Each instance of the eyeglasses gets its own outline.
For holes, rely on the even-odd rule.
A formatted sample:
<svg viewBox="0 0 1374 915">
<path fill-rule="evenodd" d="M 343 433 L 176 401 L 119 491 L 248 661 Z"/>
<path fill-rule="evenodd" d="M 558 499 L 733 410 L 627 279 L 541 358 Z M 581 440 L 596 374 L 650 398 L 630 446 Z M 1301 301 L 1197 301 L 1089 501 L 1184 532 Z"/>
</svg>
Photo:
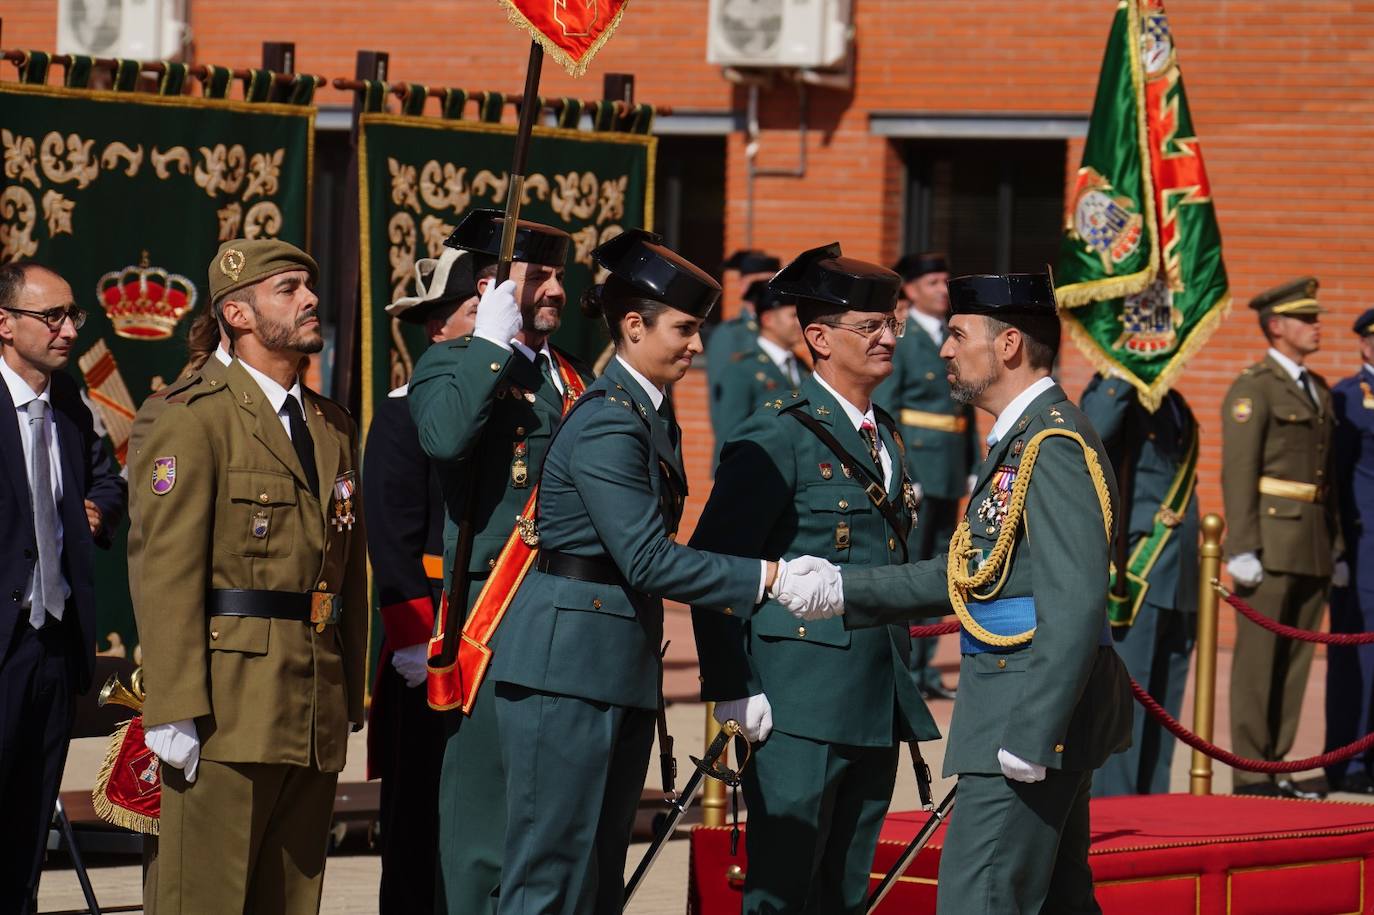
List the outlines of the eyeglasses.
<svg viewBox="0 0 1374 915">
<path fill-rule="evenodd" d="M 41 311 L 37 311 L 15 308 L 6 308 L 7 311 L 37 318 L 43 321 L 50 332 L 55 333 L 59 332 L 64 322 L 70 318 L 74 328 L 79 331 L 85 324 L 87 317 L 87 311 L 76 306 L 64 307 L 56 307 Z"/>
<path fill-rule="evenodd" d="M 900 338 L 904 336 L 906 322 L 897 320 L 894 316 L 885 319 L 856 322 L 828 321 L 819 322 L 829 326 L 840 327 L 856 332 L 867 338 L 868 342 L 872 343 L 878 339 L 884 329 L 891 331 L 895 338 Z"/>
</svg>

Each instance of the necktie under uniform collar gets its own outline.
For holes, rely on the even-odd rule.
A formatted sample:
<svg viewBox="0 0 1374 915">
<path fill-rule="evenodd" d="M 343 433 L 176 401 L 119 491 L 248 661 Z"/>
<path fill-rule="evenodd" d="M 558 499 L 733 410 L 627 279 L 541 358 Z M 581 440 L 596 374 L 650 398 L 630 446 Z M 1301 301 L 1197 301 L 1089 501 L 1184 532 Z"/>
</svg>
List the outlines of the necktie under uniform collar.
<svg viewBox="0 0 1374 915">
<path fill-rule="evenodd" d="M 308 428 L 299 401 L 293 396 L 288 396 L 283 404 L 282 410 L 287 414 L 289 428 L 289 436 L 312 492 L 320 496 L 320 482 L 315 460 L 315 451 L 313 439 Z"/>
</svg>

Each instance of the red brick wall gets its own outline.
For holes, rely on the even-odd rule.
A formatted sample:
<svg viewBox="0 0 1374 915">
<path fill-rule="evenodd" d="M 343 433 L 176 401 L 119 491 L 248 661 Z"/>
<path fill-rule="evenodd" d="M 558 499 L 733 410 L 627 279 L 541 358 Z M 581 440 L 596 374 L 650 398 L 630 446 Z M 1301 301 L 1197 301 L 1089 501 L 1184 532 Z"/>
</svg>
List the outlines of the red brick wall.
<svg viewBox="0 0 1374 915">
<path fill-rule="evenodd" d="M 1204 424 L 1201 500 L 1203 510 L 1219 510 L 1219 402 L 1230 380 L 1264 350 L 1245 302 L 1257 290 L 1309 271 L 1322 279 L 1321 299 L 1329 308 L 1325 348 L 1313 365 L 1334 382 L 1357 363 L 1349 324 L 1371 302 L 1374 223 L 1374 7 L 1364 0 L 1271 4 L 1242 0 L 1173 0 L 1168 5 L 1192 110 L 1211 177 L 1237 308 L 1206 350 L 1194 360 L 1181 385 Z M 785 255 L 838 237 L 852 255 L 889 261 L 900 248 L 901 166 L 891 142 L 868 133 L 870 111 L 1088 114 L 1114 1 L 1050 0 L 1032 5 L 1001 0 L 861 0 L 856 6 L 857 54 L 853 92 L 812 89 L 806 177 L 759 179 L 753 243 Z M 356 49 L 388 50 L 393 78 L 515 92 L 520 90 L 527 44 L 491 0 L 449 0 L 397 6 L 373 0 L 337 0 L 322 14 L 317 3 L 247 0 L 228 5 L 189 1 L 197 61 L 243 65 L 257 62 L 262 40 L 296 41 L 299 67 L 331 76 L 351 75 Z M 604 71 L 634 72 L 641 99 L 680 108 L 743 109 L 746 95 L 705 62 L 705 0 L 637 0 L 585 79 L 575 82 L 553 64 L 546 68 L 545 95 L 596 96 Z M 762 94 L 760 168 L 786 168 L 796 164 L 796 92 L 784 83 Z M 3 8 L 5 47 L 51 47 L 55 41 L 55 0 L 30 0 Z M 727 143 L 726 250 L 745 243 L 745 156 L 741 136 Z M 694 500 L 708 492 L 706 429 L 696 374 L 684 386 L 683 425 L 702 442 L 693 446 Z M 1072 394 L 1081 390 L 1089 370 L 1076 352 L 1067 352 L 1061 377 Z M 1080 145 L 1070 143 L 1066 173 L 1075 169 Z M 320 103 L 342 103 L 343 95 L 326 89 Z"/>
</svg>

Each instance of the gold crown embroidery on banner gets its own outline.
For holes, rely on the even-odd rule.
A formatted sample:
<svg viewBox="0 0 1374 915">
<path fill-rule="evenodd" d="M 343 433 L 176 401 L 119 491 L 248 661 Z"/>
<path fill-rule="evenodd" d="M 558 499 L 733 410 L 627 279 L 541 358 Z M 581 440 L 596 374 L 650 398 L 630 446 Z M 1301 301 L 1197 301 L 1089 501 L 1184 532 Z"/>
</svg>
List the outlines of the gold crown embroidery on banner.
<svg viewBox="0 0 1374 915">
<path fill-rule="evenodd" d="M 150 265 L 146 249 L 138 266 L 131 266 L 104 274 L 97 283 L 97 294 L 118 336 L 132 339 L 155 340 L 171 337 L 180 319 L 194 307 L 197 297 L 196 286 L 188 278 Z"/>
</svg>

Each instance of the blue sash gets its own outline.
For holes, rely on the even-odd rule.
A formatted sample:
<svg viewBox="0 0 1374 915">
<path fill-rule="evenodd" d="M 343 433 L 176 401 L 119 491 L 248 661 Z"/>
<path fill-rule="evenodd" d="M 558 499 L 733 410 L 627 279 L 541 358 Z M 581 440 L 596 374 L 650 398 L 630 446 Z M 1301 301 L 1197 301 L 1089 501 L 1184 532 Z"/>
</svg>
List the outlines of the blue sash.
<svg viewBox="0 0 1374 915">
<path fill-rule="evenodd" d="M 967 607 L 976 622 L 992 634 L 1002 636 L 1014 636 L 1036 627 L 1035 599 L 1029 596 L 996 599 L 991 601 L 969 601 Z M 960 648 L 962 655 L 1015 650 L 983 643 L 966 630 L 960 629 Z M 1110 625 L 1104 615 L 1102 632 L 1099 639 L 1099 646 L 1109 646 L 1113 644 Z M 1014 646 L 1018 649 L 1025 646 Z"/>
</svg>

